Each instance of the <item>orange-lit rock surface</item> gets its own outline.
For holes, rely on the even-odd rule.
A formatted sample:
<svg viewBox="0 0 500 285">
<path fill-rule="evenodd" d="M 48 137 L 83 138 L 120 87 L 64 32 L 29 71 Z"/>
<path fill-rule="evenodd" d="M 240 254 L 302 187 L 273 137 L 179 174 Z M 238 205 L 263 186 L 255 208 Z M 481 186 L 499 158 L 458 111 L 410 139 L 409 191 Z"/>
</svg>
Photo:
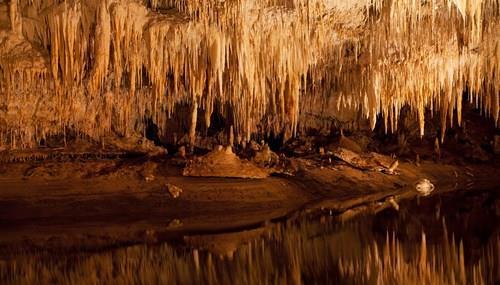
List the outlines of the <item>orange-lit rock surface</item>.
<svg viewBox="0 0 500 285">
<path fill-rule="evenodd" d="M 194 160 L 189 161 L 183 172 L 183 176 L 198 177 L 217 177 L 240 178 L 248 178 L 261 179 L 269 176 L 269 171 L 266 169 L 257 165 L 250 161 L 241 160 L 233 151 L 231 146 L 224 148 L 220 146 L 213 151 L 204 156 L 195 158 Z"/>
<path fill-rule="evenodd" d="M 426 116 L 436 115 L 441 119 L 440 138 L 442 142 L 447 128 L 462 124 L 462 94 L 496 125 L 499 120 L 500 17 L 498 0 L 453 1 L 319 0 L 198 1 L 190 0 L 158 1 L 120 0 L 94 1 L 13 0 L 0 2 L 0 144 L 15 148 L 31 148 L 50 137 L 71 133 L 98 141 L 107 136 L 126 137 L 144 135 L 146 117 L 157 125 L 160 137 L 168 140 L 174 132 L 187 134 L 192 145 L 197 135 L 211 126 L 211 114 L 218 113 L 234 124 L 234 136 L 249 142 L 253 134 L 281 133 L 287 139 L 312 127 L 328 130 L 332 127 L 373 129 L 379 119 L 387 132 L 397 132 L 400 112 L 406 106 L 410 107 L 411 119 L 418 123 L 420 135 L 424 136 Z"/>
</svg>

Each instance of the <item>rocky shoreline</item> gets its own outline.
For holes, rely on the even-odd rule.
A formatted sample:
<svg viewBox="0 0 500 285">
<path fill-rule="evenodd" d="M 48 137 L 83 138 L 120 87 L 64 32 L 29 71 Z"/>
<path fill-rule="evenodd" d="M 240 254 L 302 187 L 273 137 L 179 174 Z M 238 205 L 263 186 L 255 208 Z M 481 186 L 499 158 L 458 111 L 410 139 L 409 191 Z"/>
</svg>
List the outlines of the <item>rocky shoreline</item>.
<svg viewBox="0 0 500 285">
<path fill-rule="evenodd" d="M 261 167 L 272 173 L 270 177 L 259 179 L 248 179 L 221 177 L 187 177 L 182 175 L 190 158 L 143 158 L 89 161 L 18 163 L 4 164 L 0 173 L 0 223 L 2 230 L 0 241 L 0 253 L 7 254 L 20 250 L 39 250 L 96 249 L 128 244 L 182 240 L 185 236 L 225 232 L 234 232 L 261 227 L 277 221 L 292 220 L 302 215 L 334 214 L 344 218 L 349 218 L 363 212 L 375 212 L 388 207 L 397 208 L 400 201 L 419 197 L 415 184 L 422 179 L 428 179 L 436 188 L 435 193 L 458 190 L 496 189 L 499 181 L 491 178 L 498 174 L 498 164 L 474 164 L 463 166 L 423 160 L 418 163 L 405 161 L 400 162 L 393 173 L 382 171 L 362 169 L 340 160 L 327 163 L 329 159 L 311 158 L 287 158 L 288 171 Z"/>
</svg>

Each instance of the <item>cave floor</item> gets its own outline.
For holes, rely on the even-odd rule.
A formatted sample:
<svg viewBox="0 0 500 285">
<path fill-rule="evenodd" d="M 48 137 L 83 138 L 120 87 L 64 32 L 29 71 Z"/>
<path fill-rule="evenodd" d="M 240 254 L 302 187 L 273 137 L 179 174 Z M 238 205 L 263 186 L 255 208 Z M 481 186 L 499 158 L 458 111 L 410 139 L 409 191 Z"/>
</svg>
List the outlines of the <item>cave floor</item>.
<svg viewBox="0 0 500 285">
<path fill-rule="evenodd" d="M 294 176 L 277 175 L 264 179 L 197 178 L 181 176 L 182 168 L 174 159 L 158 160 L 123 159 L 90 161 L 9 163 L 0 165 L 0 256 L 21 250 L 76 249 L 95 250 L 129 244 L 149 242 L 176 241 L 191 235 L 236 232 L 256 229 L 274 222 L 292 220 L 298 216 L 331 213 L 337 214 L 346 219 L 365 211 L 372 212 L 388 207 L 397 207 L 398 201 L 416 198 L 415 183 L 424 178 L 429 179 L 436 187 L 435 193 L 466 189 L 470 191 L 498 188 L 499 167 L 495 164 L 461 166 L 425 161 L 418 166 L 410 162 L 400 162 L 396 176 L 374 171 L 363 171 L 344 164 L 319 166 L 306 159 L 297 160 L 302 170 Z M 168 190 L 173 184 L 183 190 L 178 198 L 173 198 Z"/>
</svg>

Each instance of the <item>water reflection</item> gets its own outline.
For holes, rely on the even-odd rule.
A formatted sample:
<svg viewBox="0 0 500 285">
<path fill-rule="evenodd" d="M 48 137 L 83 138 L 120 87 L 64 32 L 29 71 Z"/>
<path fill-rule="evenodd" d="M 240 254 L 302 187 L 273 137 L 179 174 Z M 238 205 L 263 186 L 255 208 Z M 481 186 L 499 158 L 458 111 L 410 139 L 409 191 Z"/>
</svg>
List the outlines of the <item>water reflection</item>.
<svg viewBox="0 0 500 285">
<path fill-rule="evenodd" d="M 315 218 L 305 218 L 281 224 L 270 225 L 257 229 L 234 233 L 203 235 L 184 237 L 184 245 L 174 247 L 168 244 L 132 246 L 105 252 L 91 253 L 53 254 L 28 252 L 8 259 L 0 264 L 0 284 L 224 284 L 411 284 L 493 284 L 500 280 L 500 237 L 496 221 L 500 213 L 500 203 L 496 191 L 481 191 L 436 195 L 409 202 L 401 203 L 399 211 L 391 208 L 378 213 L 340 222 L 338 217 L 326 216 Z"/>
</svg>

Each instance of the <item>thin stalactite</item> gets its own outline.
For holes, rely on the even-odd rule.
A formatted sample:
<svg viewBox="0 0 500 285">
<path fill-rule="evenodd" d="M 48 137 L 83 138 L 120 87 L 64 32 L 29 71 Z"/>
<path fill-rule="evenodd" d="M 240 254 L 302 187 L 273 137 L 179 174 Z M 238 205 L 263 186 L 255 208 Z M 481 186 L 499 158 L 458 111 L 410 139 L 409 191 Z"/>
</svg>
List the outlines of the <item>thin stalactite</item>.
<svg viewBox="0 0 500 285">
<path fill-rule="evenodd" d="M 285 0 L 230 1 L 168 0 L 135 1 L 131 0 L 93 1 L 11 0 L 9 4 L 9 27 L 0 28 L 0 97 L 9 110 L 0 115 L 7 123 L 0 127 L 2 143 L 18 148 L 30 146 L 48 135 L 62 133 L 68 128 L 96 140 L 115 134 L 129 136 L 142 130 L 145 113 L 150 113 L 162 133 L 168 133 L 167 121 L 176 115 L 176 105 L 196 102 L 209 119 L 215 101 L 230 107 L 235 135 L 249 140 L 254 132 L 265 129 L 290 137 L 305 129 L 322 124 L 317 118 L 335 118 L 348 124 L 365 119 L 373 129 L 381 116 L 386 132 L 396 132 L 400 110 L 408 105 L 419 121 L 420 135 L 425 135 L 425 110 L 442 114 L 441 140 L 448 127 L 461 124 L 462 96 L 468 91 L 470 100 L 498 125 L 500 118 L 500 75 L 500 4 L 498 0 L 442 0 L 424 1 L 402 0 Z M 21 103 L 38 106 L 35 113 L 19 112 L 17 117 L 9 116 Z M 31 54 L 31 64 L 11 48 L 20 44 Z M 192 136 L 196 132 L 191 125 L 185 132 Z"/>
</svg>

